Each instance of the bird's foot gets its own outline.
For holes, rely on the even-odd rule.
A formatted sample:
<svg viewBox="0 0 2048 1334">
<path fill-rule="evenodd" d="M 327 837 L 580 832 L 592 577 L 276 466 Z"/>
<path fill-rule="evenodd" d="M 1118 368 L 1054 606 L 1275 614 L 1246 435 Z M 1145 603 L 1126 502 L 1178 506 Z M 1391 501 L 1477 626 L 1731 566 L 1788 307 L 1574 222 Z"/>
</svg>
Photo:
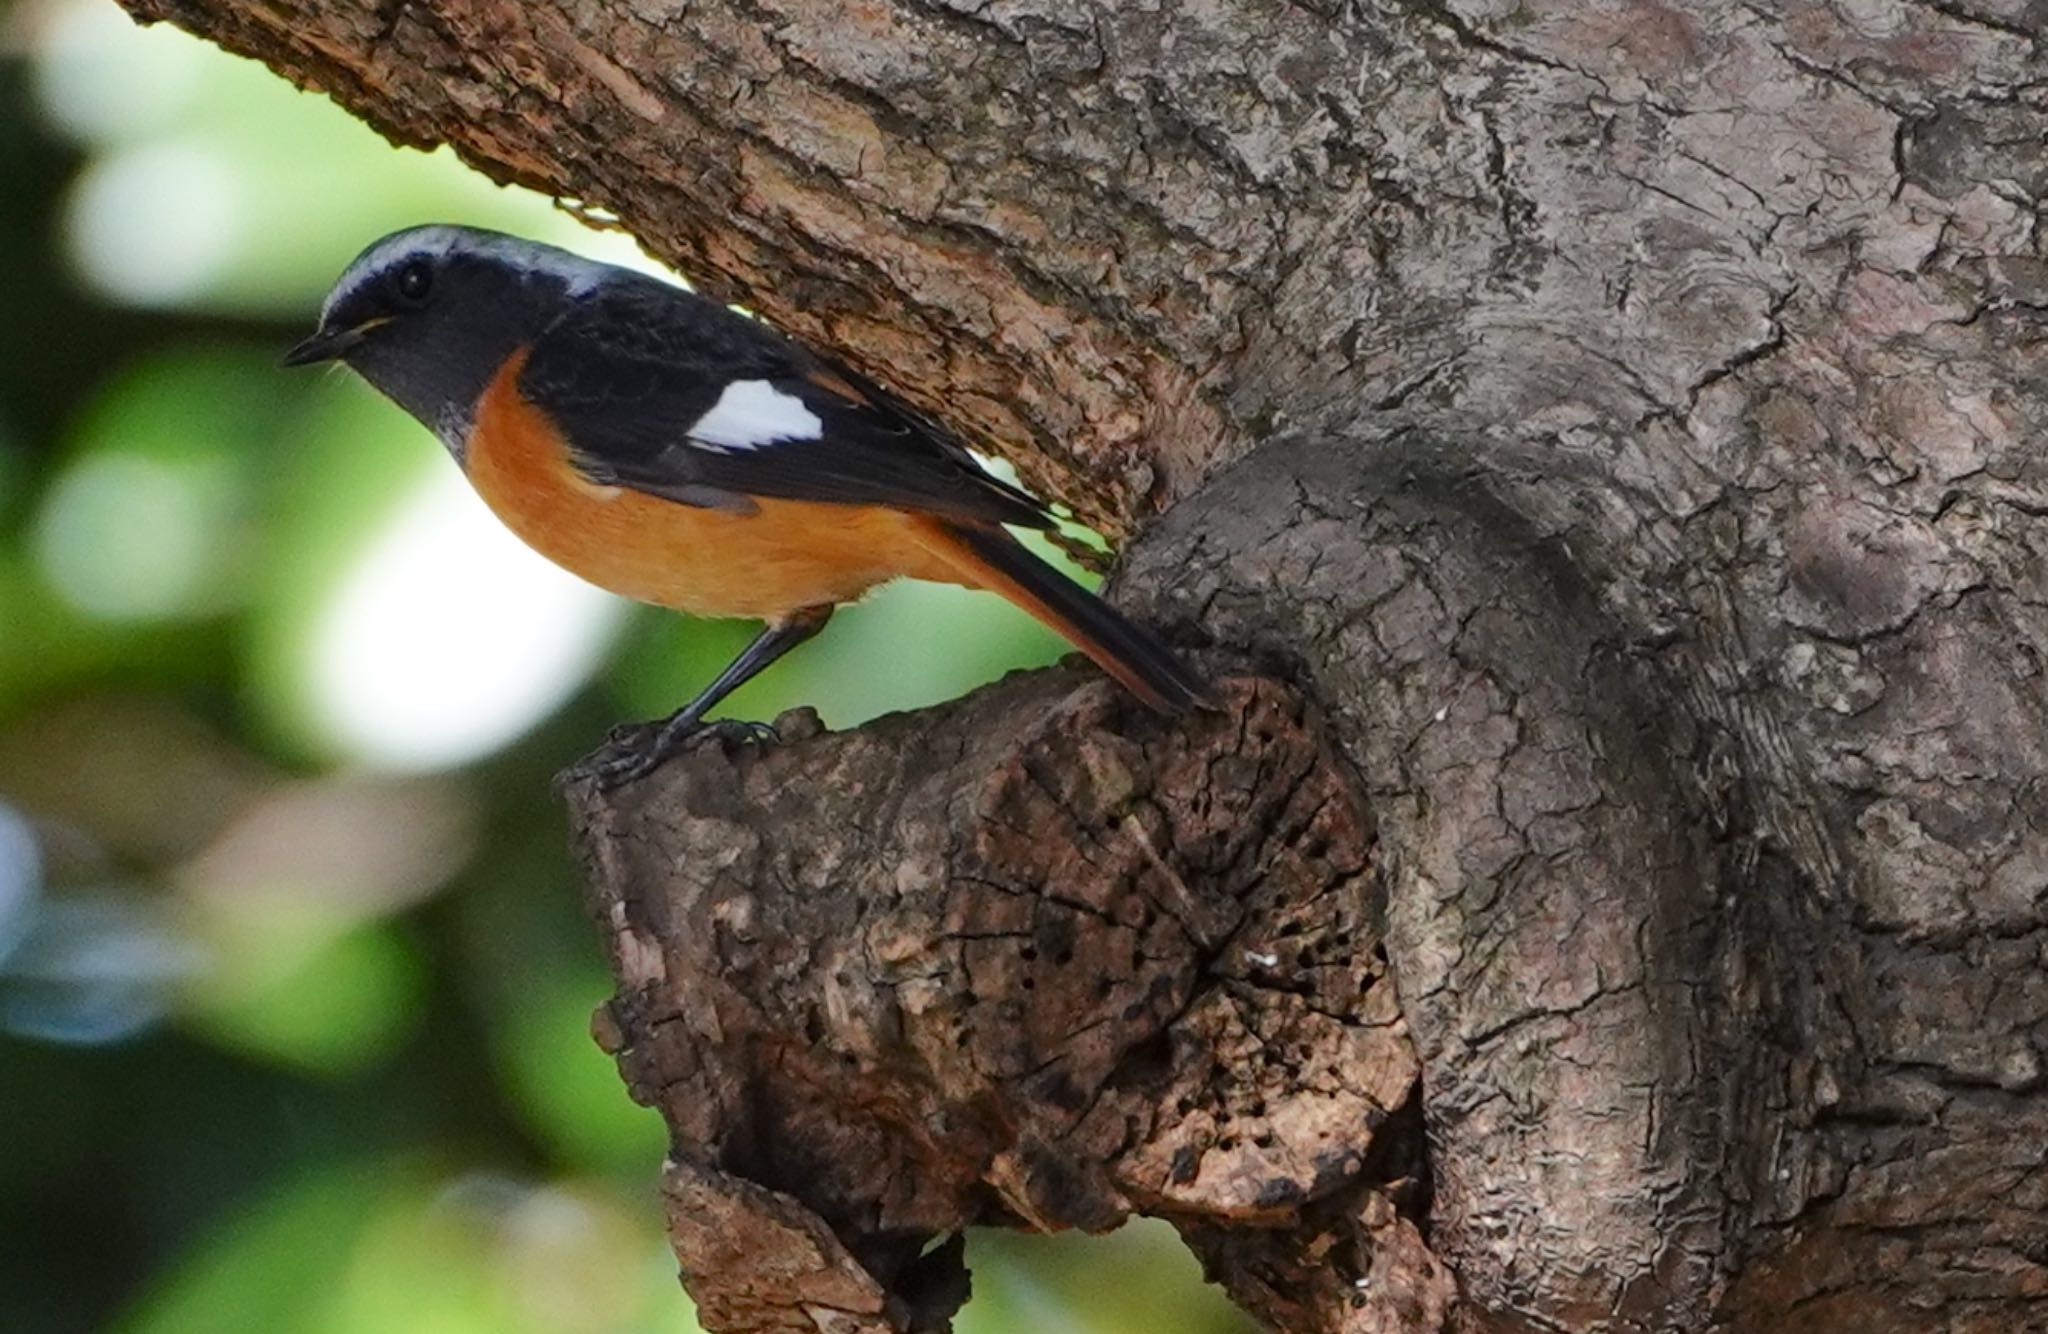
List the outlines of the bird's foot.
<svg viewBox="0 0 2048 1334">
<path fill-rule="evenodd" d="M 556 784 L 558 789 L 586 780 L 593 780 L 600 791 L 609 791 L 646 776 L 675 755 L 709 740 L 729 744 L 766 744 L 780 740 L 777 730 L 769 723 L 728 719 L 707 722 L 678 716 L 660 724 L 633 723 L 614 726 L 599 749 L 559 775 Z"/>
</svg>

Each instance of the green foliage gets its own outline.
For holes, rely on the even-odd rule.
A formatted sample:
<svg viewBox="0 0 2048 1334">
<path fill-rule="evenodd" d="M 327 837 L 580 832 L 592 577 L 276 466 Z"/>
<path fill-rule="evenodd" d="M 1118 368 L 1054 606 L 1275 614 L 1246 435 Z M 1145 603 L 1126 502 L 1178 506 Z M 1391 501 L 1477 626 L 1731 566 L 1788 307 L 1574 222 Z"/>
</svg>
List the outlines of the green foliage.
<svg viewBox="0 0 2048 1334">
<path fill-rule="evenodd" d="M 591 997 L 607 992 L 607 980 L 594 970 L 578 970 L 527 989 L 501 1012 L 493 1046 L 505 1095 L 533 1134 L 565 1165 L 626 1178 L 651 1176 L 665 1149 L 666 1136 L 657 1114 L 625 1098 L 615 1065 L 590 1038 Z"/>
<path fill-rule="evenodd" d="M 196 981 L 186 1005 L 186 1020 L 195 1032 L 249 1055 L 314 1074 L 345 1075 L 363 1070 L 390 1056 L 412 1030 L 424 992 L 423 963 L 398 930 L 389 924 L 370 923 L 337 933 L 317 929 L 296 940 L 280 940 L 274 929 L 260 945 L 236 939 Z"/>
<path fill-rule="evenodd" d="M 325 1326 L 324 1312 L 348 1270 L 351 1246 L 377 1218 L 403 1207 L 407 1199 L 391 1168 L 361 1166 L 292 1178 L 274 1197 L 250 1204 L 216 1235 L 195 1246 L 137 1309 L 136 1315 L 116 1327 L 120 1334 L 218 1334 L 229 1314 L 240 1328 L 311 1331 Z"/>
</svg>

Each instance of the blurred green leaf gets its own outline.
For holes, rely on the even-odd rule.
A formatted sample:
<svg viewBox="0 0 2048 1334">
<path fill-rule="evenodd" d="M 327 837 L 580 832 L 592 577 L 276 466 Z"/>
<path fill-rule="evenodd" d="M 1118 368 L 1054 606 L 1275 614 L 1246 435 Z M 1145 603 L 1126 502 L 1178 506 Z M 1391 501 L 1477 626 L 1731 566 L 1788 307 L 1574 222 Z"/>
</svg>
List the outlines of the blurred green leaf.
<svg viewBox="0 0 2048 1334">
<path fill-rule="evenodd" d="M 838 612 L 821 636 L 733 694 L 712 715 L 767 720 L 796 705 L 813 705 L 829 727 L 850 728 L 886 712 L 920 707 L 950 699 L 1015 669 L 1052 663 L 1071 650 L 1062 640 L 992 594 L 931 584 L 897 582 Z M 653 612 L 654 621 L 616 657 L 612 680 L 628 716 L 655 719 L 680 708 L 738 653 L 758 628 L 751 622 L 714 621 Z"/>
<path fill-rule="evenodd" d="M 406 1193 L 407 1175 L 383 1165 L 361 1164 L 345 1168 L 308 1172 L 285 1184 L 272 1198 L 255 1203 L 187 1255 L 116 1327 L 115 1334 L 224 1334 L 225 1330 L 313 1332 L 323 1327 L 347 1271 L 353 1242 L 379 1213 L 397 1206 Z"/>
<path fill-rule="evenodd" d="M 189 998 L 188 1023 L 226 1045 L 314 1073 L 338 1075 L 360 1070 L 392 1052 L 414 1025 L 425 982 L 422 963 L 398 930 L 385 924 L 367 924 L 333 934 L 261 928 L 215 933 L 215 968 Z"/>
<path fill-rule="evenodd" d="M 595 970 L 543 980 L 514 1001 L 495 1044 L 510 1094 L 525 1120 L 566 1166 L 585 1170 L 618 1171 L 649 1177 L 657 1170 L 667 1144 L 660 1115 L 626 1098 L 615 1061 L 598 1048 L 589 1031 L 593 1007 L 611 994 L 610 979 Z"/>
<path fill-rule="evenodd" d="M 28 471 L 28 462 L 6 419 L 0 415 L 0 533 L 4 533 L 25 491 Z"/>
<path fill-rule="evenodd" d="M 254 545 L 259 461 L 280 416 L 281 396 L 264 392 L 257 373 L 268 359 L 244 349 L 188 348 L 141 360 L 116 377 L 79 418 L 65 449 L 68 464 L 47 486 L 33 536 L 43 575 L 74 607 L 108 621 L 213 614 L 228 610 L 238 602 Z"/>
<path fill-rule="evenodd" d="M 174 1277 L 144 1296 L 113 1334 L 472 1334 L 683 1334 L 695 1328 L 687 1301 L 674 1289 L 641 1222 L 598 1193 L 556 1186 L 536 1188 L 490 1176 L 437 1177 L 414 1164 L 384 1159 L 308 1174 L 248 1209 L 185 1256 Z"/>
<path fill-rule="evenodd" d="M 1066 1233 L 1051 1236 L 989 1231 L 971 1233 L 968 1260 L 973 1272 L 973 1298 L 955 1322 L 956 1334 L 1016 1334 L 1020 1331 L 1061 1331 L 1065 1334 L 1253 1334 L 1255 1326 L 1229 1303 L 1219 1288 L 1202 1281 L 1199 1264 L 1167 1222 L 1138 1218 L 1106 1237 Z"/>
<path fill-rule="evenodd" d="M 687 1308 L 645 1263 L 654 1246 L 638 1221 L 598 1192 L 557 1185 L 532 1188 L 504 1178 L 473 1176 L 434 1194 L 385 1211 L 366 1230 L 340 1286 L 332 1315 L 315 1334 L 632 1334 L 695 1329 Z"/>
<path fill-rule="evenodd" d="M 258 724 L 285 753 L 312 758 L 330 753 L 331 741 L 319 724 L 308 687 L 313 676 L 310 661 L 317 617 L 350 565 L 428 467 L 443 464 L 431 442 L 422 438 L 409 418 L 358 383 L 329 376 L 319 386 L 287 433 L 291 445 L 280 456 L 266 557 L 254 574 L 253 609 L 244 626 L 247 665 L 243 683 Z"/>
<path fill-rule="evenodd" d="M 52 24 L 55 56 L 42 66 L 44 103 L 61 110 L 65 125 L 103 150 L 72 195 L 69 232 L 74 260 L 93 283 L 120 299 L 248 316 L 311 316 L 329 281 L 374 236 L 423 220 L 443 217 L 580 245 L 615 260 L 640 260 L 640 251 L 623 235 L 597 237 L 539 195 L 498 187 L 445 151 L 399 150 L 323 96 L 295 89 L 253 61 L 228 56 L 172 29 L 135 27 L 111 5 L 61 5 Z"/>
</svg>

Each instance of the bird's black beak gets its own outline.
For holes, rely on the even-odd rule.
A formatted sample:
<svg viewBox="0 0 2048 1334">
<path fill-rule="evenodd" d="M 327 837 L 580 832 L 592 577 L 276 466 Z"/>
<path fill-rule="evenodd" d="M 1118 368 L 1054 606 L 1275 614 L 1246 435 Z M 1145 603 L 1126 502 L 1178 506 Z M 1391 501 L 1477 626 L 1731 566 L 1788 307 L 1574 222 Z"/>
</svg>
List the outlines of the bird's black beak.
<svg viewBox="0 0 2048 1334">
<path fill-rule="evenodd" d="M 319 330 L 295 345 L 282 356 L 281 365 L 288 367 L 296 367 L 339 359 L 363 340 L 366 330 L 361 328 L 337 330 Z"/>
</svg>

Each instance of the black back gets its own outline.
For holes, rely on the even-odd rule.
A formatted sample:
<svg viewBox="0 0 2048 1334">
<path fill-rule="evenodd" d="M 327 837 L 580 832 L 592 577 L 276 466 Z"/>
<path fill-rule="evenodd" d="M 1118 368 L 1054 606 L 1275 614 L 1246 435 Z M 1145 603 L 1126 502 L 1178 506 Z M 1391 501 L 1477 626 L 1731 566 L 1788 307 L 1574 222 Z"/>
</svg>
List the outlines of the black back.
<svg viewBox="0 0 2048 1334">
<path fill-rule="evenodd" d="M 580 466 L 596 481 L 638 489 L 690 504 L 742 508 L 749 496 L 891 507 L 974 521 L 1048 528 L 1051 519 L 1031 496 L 987 473 L 949 434 L 892 395 L 755 320 L 660 281 L 620 270 L 571 305 L 534 342 L 519 383 L 522 395 L 562 429 Z M 817 439 L 782 440 L 749 448 L 720 448 L 692 439 L 689 433 L 735 381 L 761 381 L 801 401 L 822 423 Z"/>
</svg>

